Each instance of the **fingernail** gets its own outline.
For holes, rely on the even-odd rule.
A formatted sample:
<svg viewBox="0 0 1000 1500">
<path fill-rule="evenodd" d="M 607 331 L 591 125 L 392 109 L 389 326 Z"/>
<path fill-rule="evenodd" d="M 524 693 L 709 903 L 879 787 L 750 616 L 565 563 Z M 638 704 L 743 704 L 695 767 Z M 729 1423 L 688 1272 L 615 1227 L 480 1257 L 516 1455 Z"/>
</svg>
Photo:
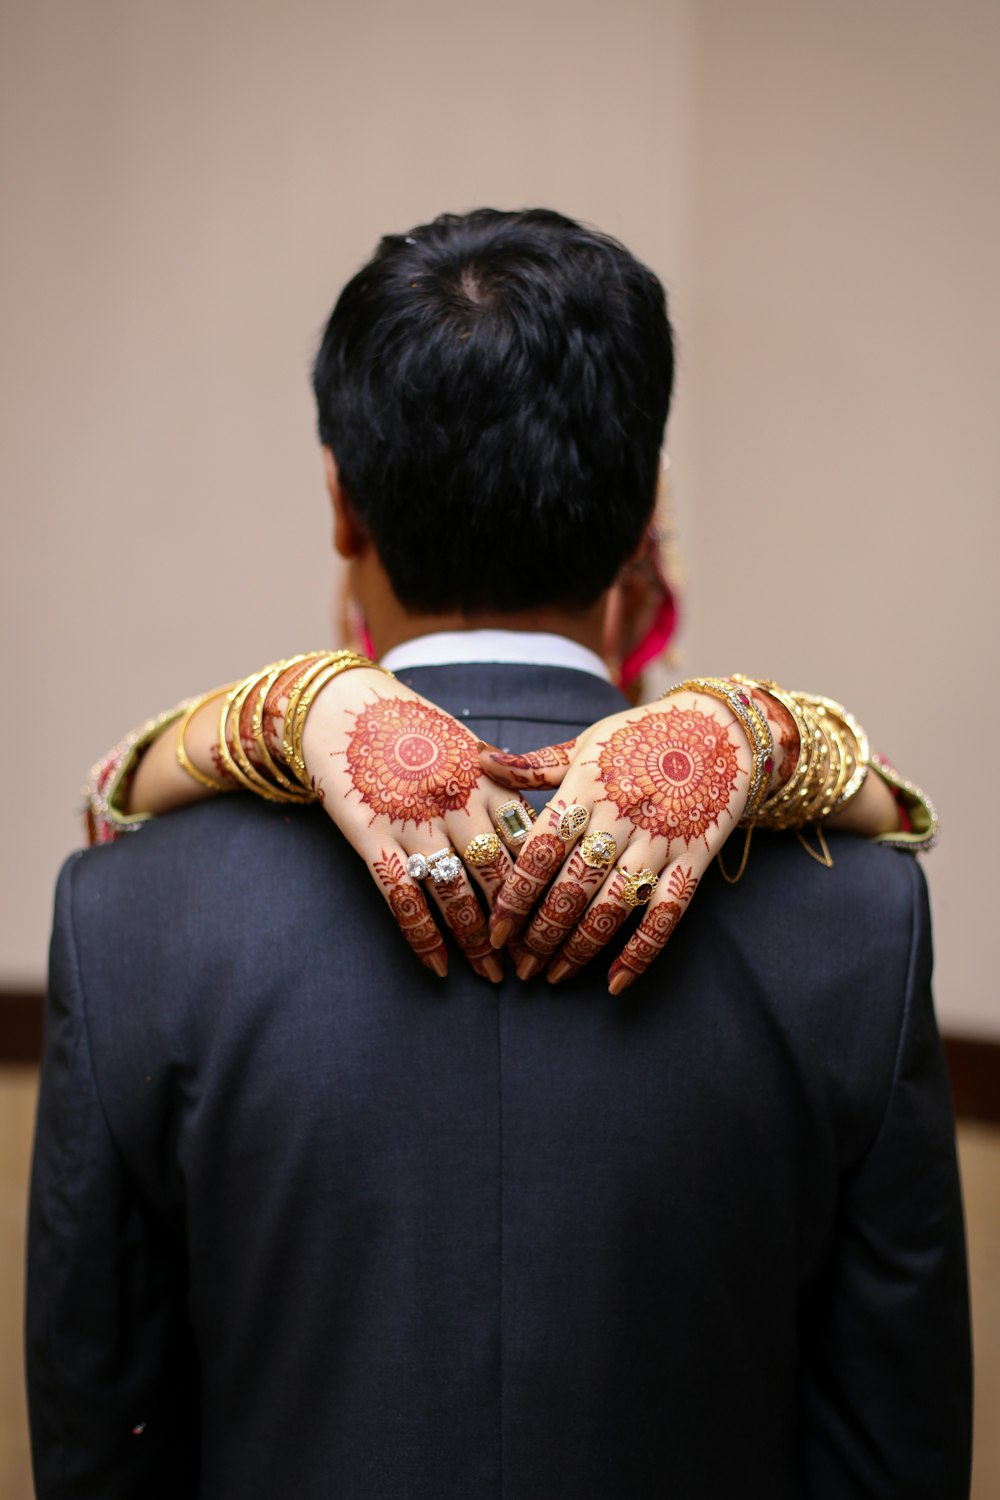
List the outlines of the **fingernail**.
<svg viewBox="0 0 1000 1500">
<path fill-rule="evenodd" d="M 572 963 L 566 959 L 561 959 L 550 966 L 547 972 L 547 978 L 550 983 L 554 984 L 558 983 L 568 975 L 572 971 L 573 967 Z"/>
<path fill-rule="evenodd" d="M 425 965 L 429 968 L 440 978 L 446 978 L 448 971 L 448 961 L 446 953 L 435 951 L 425 956 L 424 961 Z"/>
<path fill-rule="evenodd" d="M 505 918 L 491 925 L 490 932 L 491 945 L 496 949 L 502 948 L 505 944 L 513 929 L 513 923 Z"/>
<path fill-rule="evenodd" d="M 534 977 L 543 967 L 544 960 L 526 952 L 518 961 L 516 965 L 516 971 L 520 980 L 526 981 Z"/>
<path fill-rule="evenodd" d="M 609 982 L 609 992 L 614 996 L 620 995 L 633 981 L 633 976 L 623 970 L 617 973 L 613 973 Z"/>
<path fill-rule="evenodd" d="M 502 982 L 503 976 L 503 967 L 502 962 L 497 958 L 492 956 L 481 961 L 481 965 L 484 976 L 488 978 L 492 983 L 496 984 Z"/>
</svg>

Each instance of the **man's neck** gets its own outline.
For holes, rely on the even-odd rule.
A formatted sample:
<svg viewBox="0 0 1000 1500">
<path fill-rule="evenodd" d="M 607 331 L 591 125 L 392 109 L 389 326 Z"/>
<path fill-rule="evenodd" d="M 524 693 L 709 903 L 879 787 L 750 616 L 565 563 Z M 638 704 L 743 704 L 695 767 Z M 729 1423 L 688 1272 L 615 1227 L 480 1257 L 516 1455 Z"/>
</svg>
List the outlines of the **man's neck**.
<svg viewBox="0 0 1000 1500">
<path fill-rule="evenodd" d="M 489 629 L 541 633 L 564 636 L 601 655 L 607 596 L 603 595 L 590 607 L 575 609 L 552 605 L 508 613 L 485 611 L 480 613 L 407 611 L 396 597 L 374 548 L 368 544 L 351 559 L 351 588 L 361 608 L 378 658 L 394 647 L 416 638 L 437 633 Z M 488 559 L 482 566 L 490 566 Z"/>
</svg>

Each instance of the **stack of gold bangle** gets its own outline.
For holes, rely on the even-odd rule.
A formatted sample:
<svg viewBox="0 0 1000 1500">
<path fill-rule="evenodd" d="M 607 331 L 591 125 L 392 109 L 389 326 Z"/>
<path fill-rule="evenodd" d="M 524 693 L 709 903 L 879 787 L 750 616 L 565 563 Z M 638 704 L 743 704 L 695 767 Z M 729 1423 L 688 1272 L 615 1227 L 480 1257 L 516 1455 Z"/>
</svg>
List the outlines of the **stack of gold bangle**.
<svg viewBox="0 0 1000 1500">
<path fill-rule="evenodd" d="M 282 740 L 285 763 L 310 796 L 314 795 L 313 785 L 303 757 L 302 746 L 305 725 L 309 710 L 320 690 L 335 677 L 346 671 L 361 667 L 374 668 L 376 664 L 355 652 L 348 650 L 340 650 L 323 656 L 311 662 L 296 680 L 291 689 L 284 719 Z"/>
<path fill-rule="evenodd" d="M 377 668 L 371 660 L 350 650 L 308 653 L 269 664 L 236 683 L 203 696 L 188 707 L 181 720 L 175 748 L 178 764 L 198 783 L 218 792 L 241 787 L 269 801 L 301 804 L 317 799 L 302 753 L 302 739 L 309 710 L 321 688 L 343 671 L 362 667 Z M 213 778 L 192 764 L 185 745 L 185 732 L 197 710 L 216 696 L 224 696 L 219 715 L 218 744 L 219 761 L 227 780 Z M 300 669 L 288 685 L 288 699 L 283 721 L 280 757 L 285 766 L 279 766 L 266 740 L 264 724 L 267 699 L 280 679 L 293 668 Z M 251 703 L 249 733 L 244 734 L 244 722 Z"/>
<path fill-rule="evenodd" d="M 770 796 L 763 799 L 748 819 L 758 826 L 774 829 L 798 828 L 823 822 L 858 794 L 868 772 L 871 756 L 868 737 L 855 718 L 840 704 L 830 699 L 799 692 L 787 692 L 769 680 L 754 680 L 738 674 L 732 679 L 749 690 L 761 689 L 783 706 L 795 723 L 799 738 L 799 753 L 795 767 L 787 781 Z"/>
</svg>

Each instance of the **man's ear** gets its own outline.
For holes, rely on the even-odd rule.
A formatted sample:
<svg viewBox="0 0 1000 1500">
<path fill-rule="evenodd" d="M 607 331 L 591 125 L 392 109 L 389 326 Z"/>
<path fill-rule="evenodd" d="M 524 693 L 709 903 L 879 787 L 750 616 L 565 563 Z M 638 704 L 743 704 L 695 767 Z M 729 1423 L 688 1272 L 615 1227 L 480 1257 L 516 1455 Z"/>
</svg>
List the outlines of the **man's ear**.
<svg viewBox="0 0 1000 1500">
<path fill-rule="evenodd" d="M 368 543 L 367 532 L 358 519 L 350 500 L 341 484 L 336 459 L 331 449 L 324 445 L 322 451 L 325 481 L 332 504 L 334 524 L 333 541 L 336 552 L 348 562 L 362 555 Z"/>
<path fill-rule="evenodd" d="M 649 534 L 653 519 L 651 515 L 635 548 L 622 565 L 619 576 L 636 567 L 645 557 L 649 547 Z"/>
</svg>

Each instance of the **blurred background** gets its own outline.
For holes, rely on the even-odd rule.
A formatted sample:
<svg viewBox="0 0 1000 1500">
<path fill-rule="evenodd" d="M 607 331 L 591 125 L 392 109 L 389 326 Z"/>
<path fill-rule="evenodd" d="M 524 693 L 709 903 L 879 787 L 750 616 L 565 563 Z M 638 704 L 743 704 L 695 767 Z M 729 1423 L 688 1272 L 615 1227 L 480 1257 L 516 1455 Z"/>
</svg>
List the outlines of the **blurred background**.
<svg viewBox="0 0 1000 1500">
<path fill-rule="evenodd" d="M 841 697 L 870 729 L 874 742 L 938 801 L 944 838 L 925 864 L 936 914 L 938 1004 L 959 1105 L 974 1281 L 980 1412 L 1000 1398 L 1000 1019 L 990 941 L 997 891 L 990 827 L 1000 725 L 992 675 L 1000 612 L 995 574 L 998 499 L 1000 6 L 989 0 L 641 0 L 537 0 L 338 3 L 334 0 L 8 0 L 0 9 L 0 199 L 3 205 L 0 373 L 3 634 L 10 735 L 0 921 L 0 1495 L 30 1497 L 20 1365 L 21 1246 L 40 996 L 55 871 L 79 841 L 78 790 L 91 762 L 130 726 L 184 696 L 332 638 L 337 580 L 306 375 L 318 333 L 339 288 L 387 230 L 404 230 L 445 210 L 548 205 L 616 234 L 665 279 L 679 342 L 678 395 L 668 434 L 686 586 L 680 653 L 684 671 L 746 671 Z M 1000 1494 L 1000 1444 L 981 1422 L 976 1500 Z"/>
</svg>

